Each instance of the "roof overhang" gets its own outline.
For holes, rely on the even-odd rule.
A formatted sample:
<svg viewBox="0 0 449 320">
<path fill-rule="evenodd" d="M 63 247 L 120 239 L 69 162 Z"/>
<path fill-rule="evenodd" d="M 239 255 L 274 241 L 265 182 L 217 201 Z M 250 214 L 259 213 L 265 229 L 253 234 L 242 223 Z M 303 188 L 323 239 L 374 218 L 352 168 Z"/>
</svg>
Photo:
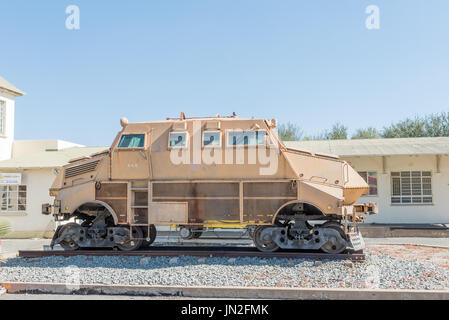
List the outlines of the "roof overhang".
<svg viewBox="0 0 449 320">
<path fill-rule="evenodd" d="M 20 96 L 24 96 L 25 94 L 26 93 L 16 90 L 18 91 L 8 89 L 3 87 L 0 87 L 0 92 L 8 94 L 16 97 Z"/>
</svg>

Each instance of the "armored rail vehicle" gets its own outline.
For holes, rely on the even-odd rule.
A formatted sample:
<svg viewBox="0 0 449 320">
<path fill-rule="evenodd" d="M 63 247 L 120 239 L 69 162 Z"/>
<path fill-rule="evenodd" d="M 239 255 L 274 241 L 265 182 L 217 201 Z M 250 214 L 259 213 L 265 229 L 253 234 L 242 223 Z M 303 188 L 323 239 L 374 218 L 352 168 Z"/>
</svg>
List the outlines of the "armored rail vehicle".
<svg viewBox="0 0 449 320">
<path fill-rule="evenodd" d="M 130 123 L 124 118 L 120 120 L 122 128 L 109 148 L 90 156 L 72 160 L 60 170 L 50 190 L 50 195 L 54 197 L 54 204 L 43 204 L 43 214 L 52 214 L 56 221 L 68 221 L 58 227 L 51 244 L 59 244 L 68 251 L 88 247 L 117 248 L 128 251 L 151 244 L 156 237 L 156 226 L 169 226 L 178 230 L 184 239 L 198 238 L 206 230 L 217 228 L 247 228 L 258 250 L 270 252 L 279 249 L 300 249 L 321 250 L 327 253 L 339 253 L 346 250 L 359 250 L 363 248 L 363 240 L 358 229 L 358 223 L 363 222 L 367 215 L 377 213 L 376 203 L 355 204 L 359 197 L 368 192 L 369 187 L 362 177 L 346 162 L 335 156 L 287 148 L 276 133 L 276 120 L 246 119 L 235 117 L 187 118 L 182 112 L 181 117 L 152 122 Z"/>
</svg>

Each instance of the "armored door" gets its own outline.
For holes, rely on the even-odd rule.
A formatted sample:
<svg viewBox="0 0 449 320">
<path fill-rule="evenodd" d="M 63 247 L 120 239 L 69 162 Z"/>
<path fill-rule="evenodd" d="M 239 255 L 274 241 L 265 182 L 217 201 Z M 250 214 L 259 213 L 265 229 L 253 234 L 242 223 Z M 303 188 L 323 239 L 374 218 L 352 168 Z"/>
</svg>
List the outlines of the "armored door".
<svg viewBox="0 0 449 320">
<path fill-rule="evenodd" d="M 136 180 L 145 179 L 149 179 L 150 175 L 149 164 L 149 155 L 148 151 L 149 141 L 149 133 L 123 133 L 117 143 L 113 148 L 112 152 L 111 175 L 112 179 L 132 179 Z"/>
</svg>

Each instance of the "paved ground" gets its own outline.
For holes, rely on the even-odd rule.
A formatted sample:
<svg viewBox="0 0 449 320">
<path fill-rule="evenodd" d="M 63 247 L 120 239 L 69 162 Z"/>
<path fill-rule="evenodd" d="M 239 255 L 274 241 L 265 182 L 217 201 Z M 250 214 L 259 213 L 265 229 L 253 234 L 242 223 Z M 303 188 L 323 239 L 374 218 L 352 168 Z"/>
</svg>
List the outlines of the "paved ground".
<svg viewBox="0 0 449 320">
<path fill-rule="evenodd" d="M 0 252 L 2 258 L 6 258 L 14 256 L 19 250 L 42 250 L 44 245 L 49 245 L 52 240 L 44 240 L 38 239 L 34 240 L 10 239 L 4 239 L 0 241 L 1 247 Z"/>
<path fill-rule="evenodd" d="M 449 247 L 449 238 L 433 238 L 411 237 L 403 237 L 399 238 L 393 237 L 395 238 L 364 238 L 367 245 L 378 244 L 385 244 L 389 245 L 396 244 L 405 244 L 424 245 L 428 246 Z"/>
</svg>

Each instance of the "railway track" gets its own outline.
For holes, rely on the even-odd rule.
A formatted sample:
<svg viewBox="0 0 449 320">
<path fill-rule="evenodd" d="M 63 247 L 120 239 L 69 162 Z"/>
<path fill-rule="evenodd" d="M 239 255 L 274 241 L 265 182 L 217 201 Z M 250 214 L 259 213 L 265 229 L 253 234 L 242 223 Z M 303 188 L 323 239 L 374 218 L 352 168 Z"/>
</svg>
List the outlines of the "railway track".
<svg viewBox="0 0 449 320">
<path fill-rule="evenodd" d="M 127 251 L 105 250 L 97 250 L 59 251 L 55 250 L 37 251 L 38 250 L 28 251 L 19 251 L 19 257 L 26 258 L 35 258 L 53 256 L 77 256 L 81 255 L 90 256 L 168 256 L 172 257 L 176 256 L 225 257 L 249 257 L 272 258 L 301 258 L 318 260 L 331 259 L 344 260 L 361 261 L 365 261 L 365 254 L 360 252 L 354 253 L 328 254 L 319 252 L 289 251 L 280 251 L 268 253 L 258 251 L 256 248 L 246 247 L 209 247 L 163 246 L 155 247 L 150 249 L 126 252 Z"/>
</svg>

